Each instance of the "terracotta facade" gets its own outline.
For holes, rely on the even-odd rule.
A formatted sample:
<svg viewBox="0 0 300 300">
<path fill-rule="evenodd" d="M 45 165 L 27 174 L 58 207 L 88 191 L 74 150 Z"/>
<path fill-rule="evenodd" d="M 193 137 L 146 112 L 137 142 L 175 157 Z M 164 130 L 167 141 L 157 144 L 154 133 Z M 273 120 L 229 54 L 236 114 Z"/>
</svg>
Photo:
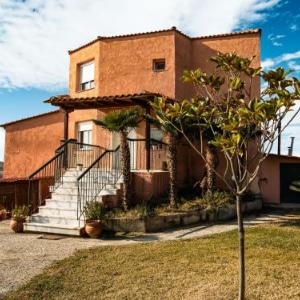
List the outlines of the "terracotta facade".
<svg viewBox="0 0 300 300">
<path fill-rule="evenodd" d="M 4 164 L 4 172 L 3 177 L 4 179 L 13 178 L 24 178 L 28 176 L 53 156 L 63 137 L 63 114 L 58 111 L 56 112 L 50 113 L 5 125 L 5 141 Z"/>
<path fill-rule="evenodd" d="M 158 32 L 107 38 L 99 38 L 80 48 L 70 51 L 69 82 L 69 96 L 74 97 L 88 97 L 140 93 L 144 91 L 155 92 L 177 99 L 189 97 L 194 93 L 192 87 L 182 83 L 181 79 L 182 73 L 185 69 L 193 69 L 200 67 L 207 71 L 211 70 L 212 66 L 208 59 L 219 52 L 235 52 L 244 57 L 255 57 L 253 65 L 260 66 L 260 31 L 253 31 L 246 33 L 198 38 L 191 38 L 174 29 Z M 63 112 L 54 113 L 10 124 L 4 125 L 6 132 L 4 178 L 26 177 L 53 156 L 63 137 Z M 178 167 L 179 186 L 183 186 L 194 183 L 203 172 L 203 164 L 197 154 L 187 146 L 183 144 L 179 146 L 180 160 Z M 144 191 L 148 195 L 154 195 L 164 193 L 167 187 L 165 174 L 160 177 L 156 174 L 139 176 L 136 173 L 134 182 L 138 183 L 137 195 Z M 101 118 L 113 108 L 108 109 L 76 110 L 69 114 L 68 138 L 77 138 L 79 122 L 88 121 Z M 79 91 L 79 69 L 81 65 L 90 61 L 95 61 L 95 88 L 85 91 Z M 112 134 L 93 124 L 92 143 L 107 148 L 112 148 Z M 165 71 L 153 71 L 153 63 L 154 59 L 164 59 L 166 64 Z M 145 138 L 145 122 L 142 122 L 136 132 L 136 138 Z M 254 93 L 259 94 L 259 81 L 255 87 Z M 120 109 L 119 106 L 112 109 Z"/>
</svg>

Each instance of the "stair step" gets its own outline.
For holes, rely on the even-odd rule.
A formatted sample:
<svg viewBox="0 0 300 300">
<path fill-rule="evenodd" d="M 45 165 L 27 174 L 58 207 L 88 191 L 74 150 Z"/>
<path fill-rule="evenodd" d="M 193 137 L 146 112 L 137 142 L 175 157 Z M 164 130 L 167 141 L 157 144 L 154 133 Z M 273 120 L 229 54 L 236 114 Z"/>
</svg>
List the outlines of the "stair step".
<svg viewBox="0 0 300 300">
<path fill-rule="evenodd" d="M 40 206 L 43 207 L 48 207 L 62 209 L 77 209 L 77 199 L 72 201 L 73 200 L 69 200 L 61 199 L 62 200 L 56 199 L 47 199 L 46 202 L 46 206 Z"/>
<path fill-rule="evenodd" d="M 77 207 L 72 209 L 68 208 L 55 207 L 46 205 L 47 206 L 43 206 L 39 207 L 39 215 L 49 217 L 59 217 L 72 218 L 76 218 L 77 216 Z"/>
<path fill-rule="evenodd" d="M 71 195 L 75 196 L 78 195 L 78 188 L 65 187 L 61 187 L 57 189 L 53 192 L 53 196 L 56 195 L 63 195 L 61 194 L 67 195 Z M 101 196 L 104 195 L 115 195 L 117 194 L 117 190 L 116 188 L 108 189 L 106 188 L 101 190 L 99 195 Z M 83 191 L 87 191 L 86 190 L 90 191 L 93 189 L 83 189 Z"/>
<path fill-rule="evenodd" d="M 31 216 L 31 222 L 34 223 L 40 223 L 52 225 L 53 224 L 60 224 L 63 228 L 65 225 L 74 226 L 78 226 L 79 221 L 77 220 L 76 215 L 73 217 L 72 217 L 52 216 L 48 215 L 47 216 L 39 214 L 36 214 Z"/>
<path fill-rule="evenodd" d="M 24 223 L 24 229 L 25 231 L 34 232 L 47 233 L 58 234 L 74 236 L 80 236 L 80 229 L 77 223 L 77 226 L 69 226 L 65 225 L 63 226 L 60 224 L 52 224 L 38 223 L 34 223 L 30 222 L 32 223 Z"/>
</svg>

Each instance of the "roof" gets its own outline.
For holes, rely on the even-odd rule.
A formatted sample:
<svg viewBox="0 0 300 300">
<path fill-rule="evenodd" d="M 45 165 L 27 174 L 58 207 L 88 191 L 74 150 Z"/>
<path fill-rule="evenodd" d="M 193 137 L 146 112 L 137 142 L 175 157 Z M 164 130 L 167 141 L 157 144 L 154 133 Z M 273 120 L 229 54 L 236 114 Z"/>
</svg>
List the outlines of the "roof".
<svg viewBox="0 0 300 300">
<path fill-rule="evenodd" d="M 270 157 L 277 158 L 292 159 L 299 159 L 300 161 L 300 156 L 293 156 L 295 155 L 290 156 L 286 154 L 287 155 L 283 154 L 279 154 L 281 155 L 275 153 L 271 153 L 267 156 Z"/>
<path fill-rule="evenodd" d="M 56 110 L 52 111 L 36 115 L 20 119 L 9 122 L 8 123 L 0 124 L 0 127 L 4 127 L 5 128 L 6 126 L 13 125 L 13 124 L 29 120 L 45 116 L 57 113 L 59 112 L 59 110 Z"/>
<path fill-rule="evenodd" d="M 123 35 L 109 36 L 99 36 L 95 39 L 79 47 L 72 50 L 69 50 L 69 54 L 73 53 L 94 43 L 98 41 L 108 40 L 115 39 L 131 37 L 147 35 L 151 35 L 155 34 L 172 32 L 176 32 L 191 40 L 200 39 L 207 39 L 212 38 L 227 37 L 239 35 L 261 33 L 261 29 L 249 29 L 241 31 L 228 33 L 223 33 L 219 34 L 202 36 L 196 37 L 191 37 L 178 30 L 177 28 L 173 26 L 172 28 L 168 29 L 153 31 L 138 33 L 127 34 Z"/>
<path fill-rule="evenodd" d="M 151 101 L 153 101 L 155 97 L 163 96 L 162 94 L 150 92 L 143 92 L 139 93 L 130 94 L 114 95 L 105 96 L 89 97 L 78 97 L 72 98 L 68 95 L 61 95 L 52 97 L 44 102 L 48 103 L 65 108 L 83 109 L 94 108 L 99 108 L 112 107 L 120 105 L 120 106 L 133 105 L 147 105 Z M 173 101 L 175 100 L 167 97 L 166 98 Z"/>
<path fill-rule="evenodd" d="M 17 177 L 13 178 L 1 178 L 0 180 L 0 184 L 10 183 L 14 183 L 24 181 L 28 181 L 28 178 L 24 177 Z"/>
</svg>

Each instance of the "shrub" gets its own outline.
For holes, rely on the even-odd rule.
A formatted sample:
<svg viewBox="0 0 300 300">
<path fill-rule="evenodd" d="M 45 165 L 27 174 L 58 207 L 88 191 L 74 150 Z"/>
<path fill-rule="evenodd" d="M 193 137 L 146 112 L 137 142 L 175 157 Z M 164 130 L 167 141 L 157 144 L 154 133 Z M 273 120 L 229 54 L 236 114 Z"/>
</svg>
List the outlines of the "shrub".
<svg viewBox="0 0 300 300">
<path fill-rule="evenodd" d="M 104 207 L 103 203 L 96 201 L 91 201 L 87 203 L 84 209 L 84 213 L 87 220 L 101 220 L 105 219 L 107 212 L 106 208 Z"/>
<path fill-rule="evenodd" d="M 227 207 L 231 204 L 235 203 L 234 196 L 230 193 L 222 191 L 215 191 L 213 192 L 208 192 L 204 194 L 201 200 L 202 205 L 207 209 L 214 211 L 217 211 L 222 208 Z"/>
<path fill-rule="evenodd" d="M 29 207 L 27 206 L 20 206 L 13 209 L 12 214 L 12 218 L 17 221 L 22 221 L 23 223 L 29 214 Z"/>
</svg>

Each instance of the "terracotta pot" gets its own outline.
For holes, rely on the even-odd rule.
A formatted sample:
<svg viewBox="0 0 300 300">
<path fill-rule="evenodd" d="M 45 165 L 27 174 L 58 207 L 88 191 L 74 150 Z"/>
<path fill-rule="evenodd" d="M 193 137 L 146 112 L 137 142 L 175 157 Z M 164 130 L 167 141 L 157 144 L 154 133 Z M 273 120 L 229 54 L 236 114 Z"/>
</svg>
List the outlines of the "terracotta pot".
<svg viewBox="0 0 300 300">
<path fill-rule="evenodd" d="M 12 219 L 10 223 L 10 226 L 12 230 L 16 233 L 22 233 L 24 230 L 24 225 L 23 227 L 24 221 L 18 220 L 16 220 Z"/>
<path fill-rule="evenodd" d="M 86 222 L 85 229 L 86 233 L 92 238 L 97 238 L 101 236 L 103 224 L 101 220 L 91 220 Z"/>
</svg>

